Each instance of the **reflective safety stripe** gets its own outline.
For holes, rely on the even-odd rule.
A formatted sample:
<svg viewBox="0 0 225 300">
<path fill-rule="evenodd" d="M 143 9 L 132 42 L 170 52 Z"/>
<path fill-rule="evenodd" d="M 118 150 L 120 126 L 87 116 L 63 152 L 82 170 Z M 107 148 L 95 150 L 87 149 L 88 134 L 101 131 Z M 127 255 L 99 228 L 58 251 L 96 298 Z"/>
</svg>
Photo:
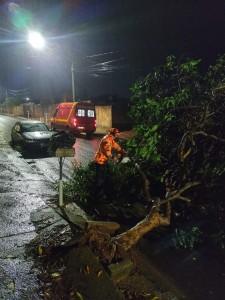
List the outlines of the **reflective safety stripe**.
<svg viewBox="0 0 225 300">
<path fill-rule="evenodd" d="M 99 148 L 95 155 L 94 160 L 95 162 L 99 164 L 103 164 L 106 163 L 111 156 L 112 154 L 112 149 L 115 149 L 119 151 L 122 151 L 122 149 L 115 141 L 115 137 L 109 133 L 109 134 L 102 138 L 102 139 L 100 143 Z"/>
</svg>

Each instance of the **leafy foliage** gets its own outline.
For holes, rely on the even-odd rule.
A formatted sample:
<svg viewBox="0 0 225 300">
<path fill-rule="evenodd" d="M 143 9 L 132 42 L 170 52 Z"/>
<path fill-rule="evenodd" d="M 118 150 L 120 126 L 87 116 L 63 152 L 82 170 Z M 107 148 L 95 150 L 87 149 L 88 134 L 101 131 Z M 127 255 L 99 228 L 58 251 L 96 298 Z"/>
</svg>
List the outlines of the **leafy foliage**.
<svg viewBox="0 0 225 300">
<path fill-rule="evenodd" d="M 181 215 L 187 219 L 192 215 L 198 218 L 200 214 L 211 222 L 216 220 L 215 216 L 219 216 L 218 220 L 224 220 L 225 205 L 223 198 L 225 190 L 224 182 L 225 178 L 225 105 L 224 101 L 225 93 L 225 55 L 218 58 L 215 64 L 209 67 L 205 74 L 200 72 L 201 61 L 187 58 L 179 61 L 174 55 L 167 58 L 165 64 L 157 67 L 149 74 L 135 83 L 131 89 L 132 95 L 129 115 L 133 122 L 133 128 L 136 134 L 134 138 L 130 139 L 125 146 L 133 163 L 125 165 L 110 165 L 109 176 L 110 194 L 114 201 L 118 201 L 121 206 L 125 203 L 144 203 L 146 194 L 146 187 L 140 175 L 140 170 L 146 175 L 150 184 L 149 188 L 152 202 L 147 205 L 154 204 L 156 208 L 160 208 L 162 214 L 171 217 L 171 210 L 168 201 L 172 203 L 174 212 L 173 216 Z M 67 189 L 74 199 L 85 202 L 95 200 L 94 183 L 95 172 L 92 164 L 86 168 L 76 167 L 72 181 L 68 184 Z M 216 228 L 220 232 L 222 222 Z M 139 174 L 135 166 L 135 162 L 139 167 Z M 214 211 L 210 212 L 209 207 L 214 207 Z M 175 199 L 182 200 L 178 203 Z M 186 203 L 192 203 L 187 207 Z"/>
<path fill-rule="evenodd" d="M 76 165 L 74 165 L 74 169 L 71 180 L 68 182 L 64 184 L 64 191 L 65 195 L 71 199 L 76 199 L 76 201 L 83 203 L 90 202 L 94 193 L 95 172 L 94 165 L 95 164 L 91 163 L 86 166 Z"/>
<path fill-rule="evenodd" d="M 172 242 L 174 247 L 178 249 L 179 248 L 186 248 L 193 249 L 194 245 L 200 243 L 201 241 L 201 237 L 202 233 L 198 226 L 194 226 L 185 230 L 179 229 L 176 228 L 174 233 L 172 236 Z"/>
<path fill-rule="evenodd" d="M 114 199 L 120 199 L 120 202 L 126 203 L 143 202 L 143 184 L 141 179 L 139 175 L 132 162 L 130 162 L 125 165 L 121 164 L 114 164 L 110 165 L 109 176 L 109 183 L 112 187 L 113 189 L 112 191 L 112 195 Z"/>
<path fill-rule="evenodd" d="M 189 189 L 178 199 L 188 202 L 192 200 L 191 205 L 187 206 L 175 202 L 172 207 L 176 209 L 176 214 L 189 219 L 191 215 L 198 219 L 200 215 L 207 220 L 209 229 L 210 224 L 217 223 L 215 234 L 220 231 L 225 219 L 224 187 L 225 173 L 225 137 L 224 133 L 225 125 L 225 55 L 219 57 L 215 64 L 209 67 L 205 75 L 200 72 L 201 60 L 186 59 L 182 61 L 173 56 L 168 57 L 164 65 L 156 67 L 154 71 L 144 78 L 135 83 L 131 89 L 132 93 L 130 116 L 133 121 L 134 128 L 136 135 L 128 144 L 129 154 L 141 167 L 150 180 L 150 189 L 153 181 L 160 182 L 164 185 L 166 191 L 164 196 L 175 193 L 191 182 L 196 182 L 200 183 L 197 188 Z M 186 238 L 187 234 L 179 234 Z M 208 213 L 204 216 L 206 209 Z"/>
<path fill-rule="evenodd" d="M 126 164 L 126 169 L 123 164 L 113 164 L 109 166 L 109 172 L 107 180 L 107 188 L 110 189 L 110 199 L 120 199 L 120 203 L 124 201 L 126 203 L 129 198 L 129 203 L 139 200 L 143 199 L 142 188 L 142 183 L 140 178 L 133 164 Z M 75 165 L 72 177 L 70 181 L 64 184 L 64 191 L 66 196 L 75 200 L 81 203 L 92 202 L 96 200 L 95 189 L 95 166 L 92 162 L 85 166 Z"/>
<path fill-rule="evenodd" d="M 208 71 L 204 77 L 199 72 L 200 60 L 187 59 L 183 61 L 178 60 L 173 56 L 168 57 L 165 65 L 157 67 L 151 74 L 135 83 L 131 89 L 133 94 L 130 115 L 133 121 L 136 137 L 129 142 L 129 152 L 142 166 L 150 175 L 163 182 L 174 189 L 180 187 L 189 181 L 201 181 L 210 185 L 221 182 L 224 177 L 225 171 L 225 138 L 224 134 L 225 120 L 224 116 L 225 112 L 224 100 L 225 90 L 224 80 L 225 64 L 225 56 L 220 57 L 214 66 L 210 66 Z M 166 180 L 171 182 L 166 183 Z"/>
</svg>

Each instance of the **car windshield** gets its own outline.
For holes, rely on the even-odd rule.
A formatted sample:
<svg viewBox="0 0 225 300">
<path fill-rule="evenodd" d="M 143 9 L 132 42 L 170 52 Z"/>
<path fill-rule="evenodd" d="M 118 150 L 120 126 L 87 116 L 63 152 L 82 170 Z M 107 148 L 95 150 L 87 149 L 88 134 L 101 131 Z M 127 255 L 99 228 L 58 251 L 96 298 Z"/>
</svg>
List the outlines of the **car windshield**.
<svg viewBox="0 0 225 300">
<path fill-rule="evenodd" d="M 32 132 L 43 131 L 47 131 L 49 130 L 47 126 L 45 124 L 41 123 L 29 123 L 25 124 L 26 123 L 22 124 L 22 131 L 25 132 Z"/>
</svg>

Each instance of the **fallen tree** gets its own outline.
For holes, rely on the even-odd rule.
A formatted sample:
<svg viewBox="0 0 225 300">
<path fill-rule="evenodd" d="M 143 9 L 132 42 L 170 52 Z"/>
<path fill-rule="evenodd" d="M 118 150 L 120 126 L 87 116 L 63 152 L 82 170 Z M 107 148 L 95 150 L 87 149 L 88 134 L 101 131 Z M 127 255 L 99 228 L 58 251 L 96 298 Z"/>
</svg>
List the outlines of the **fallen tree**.
<svg viewBox="0 0 225 300">
<path fill-rule="evenodd" d="M 207 209 L 216 203 L 222 210 L 215 209 L 214 213 L 219 215 L 224 209 L 224 202 L 221 197 L 224 193 L 225 165 L 225 138 L 224 134 L 225 122 L 225 106 L 224 102 L 225 92 L 225 56 L 221 56 L 214 65 L 209 67 L 205 75 L 201 74 L 199 70 L 200 60 L 187 59 L 181 61 L 172 56 L 167 58 L 165 65 L 159 66 L 145 78 L 135 83 L 132 88 L 133 95 L 131 101 L 130 117 L 133 121 L 135 136 L 125 144 L 132 162 L 129 167 L 112 166 L 112 174 L 111 183 L 114 187 L 113 196 L 120 202 L 124 199 L 135 198 L 136 203 L 143 201 L 147 206 L 146 217 L 126 232 L 113 237 L 107 233 L 98 232 L 92 228 L 86 232 L 86 240 L 98 256 L 104 261 L 110 263 L 115 257 L 119 257 L 129 250 L 148 232 L 160 226 L 166 226 L 170 224 L 175 202 L 183 202 Z M 79 176 L 83 169 L 79 166 L 75 171 L 75 176 L 67 186 L 67 192 L 75 201 L 79 200 L 86 201 L 90 197 L 93 202 L 94 171 L 89 167 L 86 176 Z M 82 181 L 82 191 L 78 191 Z M 154 183 L 159 183 L 156 189 Z"/>
<path fill-rule="evenodd" d="M 125 143 L 124 147 L 128 150 L 130 161 L 126 165 L 118 164 L 110 165 L 110 176 L 111 196 L 108 200 L 107 206 L 114 205 L 116 218 L 120 212 L 123 218 L 127 211 L 138 207 L 142 213 L 138 215 L 138 221 L 126 231 L 119 234 L 115 234 L 121 224 L 111 222 L 109 214 L 107 222 L 100 219 L 104 214 L 100 211 L 106 203 L 100 202 L 98 220 L 89 220 L 83 213 L 71 214 L 71 206 L 67 215 L 65 210 L 63 215 L 69 217 L 70 224 L 75 222 L 80 228 L 74 232 L 71 226 L 63 224 L 58 228 L 47 227 L 47 234 L 45 231 L 33 241 L 32 248 L 37 256 L 36 262 L 41 270 L 40 278 L 44 284 L 42 293 L 46 299 L 78 299 L 83 299 L 83 293 L 94 299 L 106 298 L 95 292 L 105 287 L 104 292 L 108 295 L 110 285 L 104 283 L 106 279 L 109 284 L 108 272 L 113 282 L 123 279 L 133 271 L 132 249 L 145 234 L 171 224 L 175 221 L 177 216 L 187 221 L 202 218 L 209 222 L 210 230 L 215 232 L 218 240 L 224 245 L 224 237 L 225 205 L 224 201 L 225 159 L 225 107 L 224 103 L 225 91 L 225 56 L 221 56 L 214 66 L 210 66 L 204 77 L 199 71 L 200 61 L 188 59 L 180 61 L 173 57 L 168 57 L 165 65 L 158 67 L 145 78 L 135 83 L 132 89 L 133 94 L 130 113 L 133 123 L 135 135 Z M 99 199 L 95 198 L 94 188 L 95 172 L 93 164 L 86 166 L 75 166 L 72 178 L 65 186 L 64 191 L 69 204 L 79 203 L 94 215 Z M 138 299 L 136 291 L 131 294 L 129 286 L 126 291 L 122 290 L 127 299 Z M 148 295 L 154 298 L 154 292 L 148 290 Z M 143 297 L 143 290 L 139 290 L 139 296 Z M 119 299 L 112 288 L 115 299 Z"/>
</svg>

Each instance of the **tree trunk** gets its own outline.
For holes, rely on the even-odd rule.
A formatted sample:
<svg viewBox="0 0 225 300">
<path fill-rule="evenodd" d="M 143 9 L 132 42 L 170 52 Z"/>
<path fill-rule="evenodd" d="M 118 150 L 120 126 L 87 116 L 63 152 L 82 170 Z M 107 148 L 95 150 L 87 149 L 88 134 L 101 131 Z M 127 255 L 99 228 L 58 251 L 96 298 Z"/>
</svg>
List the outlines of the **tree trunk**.
<svg viewBox="0 0 225 300">
<path fill-rule="evenodd" d="M 170 223 L 170 219 L 169 215 L 166 216 L 162 216 L 156 209 L 152 209 L 152 211 L 146 216 L 147 217 L 130 229 L 123 233 L 115 237 L 114 240 L 117 244 L 121 245 L 125 251 L 127 251 L 131 248 L 148 232 L 149 232 L 155 228 L 161 226 L 168 226 Z"/>
</svg>

